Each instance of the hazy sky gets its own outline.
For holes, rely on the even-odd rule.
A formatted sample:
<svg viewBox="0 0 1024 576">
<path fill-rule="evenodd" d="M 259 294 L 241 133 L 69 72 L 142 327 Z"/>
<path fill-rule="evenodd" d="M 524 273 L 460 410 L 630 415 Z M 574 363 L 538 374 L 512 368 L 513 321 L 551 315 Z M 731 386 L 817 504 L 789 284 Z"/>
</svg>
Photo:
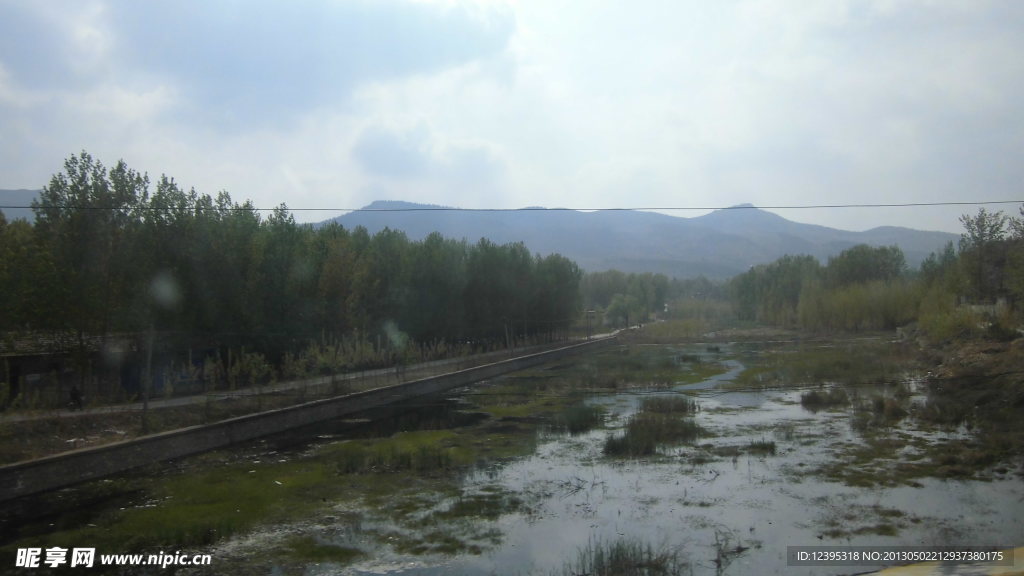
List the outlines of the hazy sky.
<svg viewBox="0 0 1024 576">
<path fill-rule="evenodd" d="M 251 0 L 177 1 L 0 0 L 0 188 L 41 188 L 69 156 L 85 149 L 110 166 L 120 159 L 155 178 L 162 172 L 205 194 L 223 190 L 261 206 L 352 208 L 382 198 L 475 208 L 560 207 L 661 207 L 1009 200 L 1024 199 L 1024 2 L 972 0 L 679 1 L 519 0 L 476 2 L 401 0 L 260 2 Z M 776 211 L 792 219 L 857 230 L 889 224 L 960 232 L 957 216 L 975 207 Z M 339 213 L 298 212 L 299 221 L 323 220 Z"/>
</svg>

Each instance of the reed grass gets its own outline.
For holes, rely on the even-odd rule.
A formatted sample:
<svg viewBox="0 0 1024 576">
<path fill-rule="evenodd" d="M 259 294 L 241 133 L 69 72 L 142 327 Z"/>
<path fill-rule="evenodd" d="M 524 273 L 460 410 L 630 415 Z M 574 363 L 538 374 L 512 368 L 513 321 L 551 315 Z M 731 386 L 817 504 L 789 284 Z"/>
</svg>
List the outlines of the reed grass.
<svg viewBox="0 0 1024 576">
<path fill-rule="evenodd" d="M 576 560 L 564 566 L 560 572 L 552 573 L 564 576 L 588 575 L 593 576 L 666 576 L 690 573 L 692 568 L 679 551 L 664 549 L 655 550 L 649 543 L 644 543 L 638 540 L 625 538 L 607 542 L 592 540 L 584 547 L 578 551 Z"/>
<path fill-rule="evenodd" d="M 689 442 L 698 438 L 703 430 L 691 419 L 654 412 L 639 412 L 629 419 L 623 436 L 608 436 L 603 451 L 605 455 L 620 457 L 636 457 L 654 455 L 659 446 Z"/>
</svg>

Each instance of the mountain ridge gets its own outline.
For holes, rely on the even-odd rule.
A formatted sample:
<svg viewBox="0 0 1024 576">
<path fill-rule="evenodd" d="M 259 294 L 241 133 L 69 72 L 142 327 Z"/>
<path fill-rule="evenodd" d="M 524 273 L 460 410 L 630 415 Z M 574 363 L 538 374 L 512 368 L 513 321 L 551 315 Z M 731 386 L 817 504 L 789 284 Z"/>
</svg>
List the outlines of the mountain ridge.
<svg viewBox="0 0 1024 576">
<path fill-rule="evenodd" d="M 861 232 L 836 229 L 814 224 L 800 223 L 749 205 L 740 205 L 689 218 L 644 211 L 583 211 L 533 206 L 515 210 L 477 210 L 399 200 L 377 200 L 359 210 L 314 225 L 335 221 L 350 229 L 362 225 L 373 234 L 386 226 L 403 231 L 414 241 L 436 231 L 447 237 L 475 242 L 484 237 L 496 243 L 522 242 L 535 254 L 559 253 L 577 262 L 584 270 L 597 271 L 615 268 L 625 272 L 654 272 L 682 278 L 702 275 L 711 278 L 728 278 L 758 264 L 768 263 L 786 254 L 810 254 L 823 262 L 845 249 L 861 243 L 877 246 L 898 245 L 903 251 L 910 266 L 917 266 L 924 258 L 960 237 L 952 233 L 919 230 L 900 226 L 880 226 Z M 0 190 L 0 206 L 28 206 L 40 190 Z M 8 221 L 20 218 L 35 220 L 31 209 L 2 209 Z"/>
<path fill-rule="evenodd" d="M 725 278 L 788 254 L 809 254 L 823 261 L 856 244 L 897 245 L 902 249 L 910 266 L 917 266 L 924 258 L 958 238 L 956 234 L 891 226 L 882 226 L 859 232 L 791 221 L 779 215 L 748 205 L 740 205 L 689 218 L 644 211 L 583 211 L 532 207 L 514 210 L 477 210 L 415 203 L 402 200 L 376 200 L 362 209 L 320 223 L 337 222 L 350 229 L 361 225 L 373 234 L 385 227 L 404 231 L 412 240 L 419 240 L 436 231 L 445 236 L 475 242 L 484 237 L 496 243 L 522 242 L 532 251 L 543 255 L 556 252 L 574 260 L 585 270 L 596 271 L 614 268 L 627 272 L 656 272 L 682 278 L 702 275 L 713 278 Z"/>
</svg>

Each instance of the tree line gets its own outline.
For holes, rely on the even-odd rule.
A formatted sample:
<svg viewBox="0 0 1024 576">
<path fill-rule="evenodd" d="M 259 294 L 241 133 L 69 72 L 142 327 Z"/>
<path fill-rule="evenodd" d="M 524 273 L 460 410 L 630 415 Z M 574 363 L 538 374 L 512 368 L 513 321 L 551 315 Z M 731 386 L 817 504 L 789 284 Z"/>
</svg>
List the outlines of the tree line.
<svg viewBox="0 0 1024 576">
<path fill-rule="evenodd" d="M 640 273 L 626 273 L 616 270 L 601 271 L 584 274 L 581 285 L 581 296 L 586 309 L 600 312 L 604 323 L 614 327 L 624 327 L 643 322 L 653 314 L 662 310 L 669 295 L 671 282 L 664 274 Z"/>
<path fill-rule="evenodd" d="M 238 203 L 225 191 L 213 196 L 182 189 L 173 179 L 163 175 L 154 183 L 122 162 L 109 169 L 84 152 L 67 160 L 33 204 L 35 223 L 0 221 L 0 333 L 9 335 L 50 331 L 75 335 L 84 348 L 87 339 L 116 334 L 156 332 L 163 347 L 180 350 L 198 343 L 258 352 L 274 363 L 306 346 L 311 341 L 345 337 L 392 349 L 462 343 L 485 349 L 560 335 L 579 318 L 581 270 L 574 262 L 556 253 L 545 257 L 531 254 L 522 243 L 498 245 L 484 239 L 474 244 L 433 234 L 420 241 L 411 241 L 403 232 L 387 229 L 371 235 L 364 227 L 348 230 L 335 223 L 318 227 L 297 224 L 284 203 L 265 216 L 249 201 Z"/>
<path fill-rule="evenodd" d="M 499 245 L 484 239 L 472 244 L 434 234 L 413 242 L 403 232 L 387 229 L 372 235 L 363 227 L 299 225 L 283 204 L 265 215 L 250 202 L 235 202 L 226 191 L 212 196 L 184 189 L 165 175 L 154 182 L 120 162 L 109 169 L 85 152 L 68 159 L 34 203 L 35 222 L 0 220 L 0 338 L 11 340 L 25 334 L 60 333 L 76 339 L 82 365 L 88 348 L 110 336 L 135 334 L 138 354 L 143 334 L 156 334 L 157 347 L 167 354 L 188 349 L 236 350 L 236 358 L 259 356 L 249 367 L 249 381 L 278 369 L 282 375 L 383 365 L 412 359 L 443 356 L 457 347 L 464 351 L 493 349 L 562 336 L 575 323 L 621 327 L 644 322 L 654 316 L 702 321 L 724 319 L 726 299 L 738 319 L 817 331 L 890 329 L 916 320 L 935 333 L 955 334 L 979 325 L 967 304 L 1014 303 L 1024 297 L 1024 206 L 1020 218 L 984 210 L 961 219 L 965 229 L 958 246 L 948 245 L 911 271 L 898 247 L 855 246 L 822 263 L 810 256 L 786 256 L 718 284 L 704 279 L 670 279 L 660 273 L 584 272 L 562 255 L 535 256 L 521 243 Z"/>
<path fill-rule="evenodd" d="M 960 218 L 965 229 L 956 248 L 952 243 L 925 259 L 918 270 L 908 269 L 903 254 L 898 247 L 855 246 L 831 258 L 823 265 L 811 255 L 785 256 L 769 264 L 756 266 L 728 281 L 729 298 L 739 319 L 781 326 L 819 331 L 842 330 L 848 331 L 890 329 L 915 322 L 942 338 L 978 330 L 979 325 L 988 325 L 990 330 L 1006 332 L 1014 321 L 1013 310 L 1024 296 L 1024 206 L 1018 218 L 980 208 L 976 215 L 965 215 Z M 979 320 L 985 315 L 990 321 Z"/>
</svg>

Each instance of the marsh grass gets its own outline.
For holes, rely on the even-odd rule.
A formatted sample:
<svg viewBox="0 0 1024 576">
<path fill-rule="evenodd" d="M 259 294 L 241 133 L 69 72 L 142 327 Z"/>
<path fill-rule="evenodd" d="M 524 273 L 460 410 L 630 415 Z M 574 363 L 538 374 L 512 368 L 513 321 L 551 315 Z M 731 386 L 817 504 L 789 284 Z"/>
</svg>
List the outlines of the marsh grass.
<svg viewBox="0 0 1024 576">
<path fill-rule="evenodd" d="M 897 434 L 871 434 L 863 434 L 863 444 L 849 444 L 836 452 L 834 459 L 824 464 L 820 470 L 828 479 L 859 487 L 892 486 L 902 485 L 920 487 L 919 479 L 928 477 L 951 479 L 988 479 L 995 468 L 1012 456 L 1019 446 L 1019 438 L 1011 436 L 1001 438 L 981 437 L 972 440 L 950 439 L 936 442 L 918 438 L 907 438 Z M 908 453 L 900 454 L 907 447 L 914 449 Z M 870 412 L 862 412 L 866 417 L 870 419 Z"/>
<path fill-rule="evenodd" d="M 585 575 L 596 576 L 665 576 L 692 573 L 691 567 L 679 551 L 675 550 L 661 549 L 656 550 L 650 545 L 634 539 L 620 539 L 610 542 L 604 542 L 592 540 L 584 547 L 578 551 L 576 561 L 563 566 L 561 572 L 552 572 L 553 575 L 568 576 Z"/>
<path fill-rule="evenodd" d="M 804 408 L 813 412 L 839 406 L 844 406 L 848 405 L 850 401 L 849 396 L 843 388 L 837 386 L 827 391 L 816 390 L 812 390 L 801 395 L 801 404 Z"/>
<path fill-rule="evenodd" d="M 181 549 L 205 547 L 254 529 L 318 516 L 339 502 L 360 502 L 386 516 L 407 542 L 427 542 L 426 552 L 480 552 L 496 539 L 485 522 L 521 505 L 508 498 L 461 497 L 456 478 L 460 470 L 531 453 L 536 445 L 538 427 L 582 398 L 559 373 L 548 377 L 549 370 L 537 370 L 527 378 L 506 377 L 465 397 L 470 409 L 489 414 L 487 418 L 474 418 L 463 427 L 443 430 L 421 430 L 316 445 L 302 454 L 268 457 L 260 450 L 252 457 L 246 448 L 210 453 L 169 465 L 158 465 L 141 474 L 83 485 L 75 490 L 84 494 L 114 486 L 99 504 L 91 506 L 89 498 L 56 494 L 44 497 L 56 512 L 27 526 L 23 537 L 11 537 L 0 550 L 12 556 L 18 547 L 38 546 L 71 548 L 87 541 L 90 546 L 133 553 L 155 547 Z M 271 548 L 298 563 L 305 557 L 340 563 L 350 552 L 339 546 L 308 540 L 289 541 L 286 536 Z M 71 427 L 86 420 L 60 420 L 47 426 L 62 426 L 61 435 L 83 436 L 86 431 Z M 436 525 L 427 528 L 416 524 L 427 514 Z M 435 510 L 436 503 L 454 497 L 450 506 Z M 16 431 L 12 425 L 0 431 L 14 438 Z M 203 410 L 187 407 L 201 419 Z"/>
<path fill-rule="evenodd" d="M 684 396 L 654 396 L 643 399 L 638 411 L 627 422 L 624 435 L 619 436 L 611 435 L 606 440 L 603 452 L 606 456 L 625 457 L 636 457 L 654 455 L 659 446 L 691 442 L 699 438 L 703 431 L 691 416 L 699 410 L 697 402 Z"/>
<path fill-rule="evenodd" d="M 170 472 L 112 481 L 116 486 L 113 493 L 129 493 L 114 506 L 48 520 L 29 537 L 11 541 L 0 548 L 5 555 L 20 546 L 72 547 L 86 541 L 98 548 L 135 552 L 155 547 L 183 549 L 210 545 L 254 528 L 322 514 L 326 503 L 362 498 L 370 507 L 397 511 L 389 516 L 412 534 L 419 534 L 422 528 L 410 527 L 441 498 L 459 495 L 456 488 L 446 490 L 448 480 L 458 470 L 492 454 L 505 455 L 529 453 L 532 443 L 510 440 L 493 429 L 493 425 L 483 424 L 473 431 L 433 430 L 399 433 L 385 438 L 329 443 L 296 460 L 225 462 L 225 453 L 212 453 L 192 459 L 184 473 Z M 456 500 L 434 518 L 437 525 L 466 518 L 490 518 L 519 505 L 505 496 L 491 498 L 471 496 Z M 280 548 L 284 555 L 296 561 L 308 560 L 341 563 L 356 551 L 311 541 L 283 541 Z M 451 542 L 433 542 L 429 551 L 456 549 Z M 514 437 L 535 437 L 517 426 Z M 103 482 L 88 485 L 96 491 L 108 485 Z M 409 508 L 405 513 L 397 513 L 403 505 Z"/>
<path fill-rule="evenodd" d="M 564 409 L 560 415 L 556 418 L 553 427 L 560 430 L 565 430 L 571 435 L 577 435 L 585 433 L 604 424 L 605 414 L 605 409 L 599 406 L 589 405 L 582 402 L 570 406 Z"/>
<path fill-rule="evenodd" d="M 670 387 L 690 376 L 686 366 L 704 366 L 680 360 L 680 356 L 674 348 L 661 346 L 629 344 L 589 356 L 564 375 L 576 383 L 575 388 L 590 390 L 602 390 L 654 389 Z M 722 372 L 717 364 L 710 364 L 706 370 Z"/>
<path fill-rule="evenodd" d="M 776 442 L 763 439 L 762 440 L 752 441 L 747 448 L 750 453 L 775 456 L 777 452 Z"/>
<path fill-rule="evenodd" d="M 637 412 L 627 423 L 625 433 L 621 436 L 609 436 L 606 440 L 603 451 L 605 455 L 619 457 L 632 457 L 649 456 L 655 454 L 658 446 L 690 442 L 700 437 L 702 430 L 692 419 L 654 412 Z"/>
<path fill-rule="evenodd" d="M 956 426 L 969 421 L 974 414 L 974 406 L 957 398 L 942 397 L 935 395 L 923 401 L 914 403 L 912 407 L 916 418 L 922 421 L 943 426 Z"/>
<path fill-rule="evenodd" d="M 853 399 L 854 412 L 851 418 L 851 426 L 857 433 L 868 434 L 878 430 L 891 428 L 908 415 L 908 411 L 905 406 L 906 400 L 901 400 L 897 397 L 880 394 L 874 394 L 867 398 L 858 396 Z"/>
<path fill-rule="evenodd" d="M 564 410 L 568 400 L 572 401 L 583 397 L 582 387 L 578 381 L 565 382 L 560 376 L 561 371 L 551 371 L 533 370 L 505 376 L 501 383 L 475 389 L 466 394 L 466 398 L 481 412 L 485 412 L 497 419 L 527 419 L 538 420 L 552 417 Z M 566 370 L 567 374 L 575 374 L 575 371 Z"/>
<path fill-rule="evenodd" d="M 915 359 L 919 356 L 905 344 L 879 340 L 875 341 L 860 341 L 841 344 L 807 344 L 795 350 L 791 349 L 770 351 L 757 359 L 751 358 L 747 364 L 747 369 L 737 377 L 737 385 L 764 388 L 813 385 L 823 382 L 839 382 L 845 385 L 870 384 L 900 381 L 909 373 L 917 371 L 920 367 Z"/>
<path fill-rule="evenodd" d="M 443 431 L 423 431 L 398 433 L 388 438 L 369 441 L 354 441 L 339 443 L 330 451 L 338 474 L 413 472 L 420 474 L 426 474 L 449 470 L 455 467 L 469 463 L 469 457 L 462 451 L 444 444 L 454 438 L 454 432 Z"/>
<path fill-rule="evenodd" d="M 686 384 L 693 384 L 705 381 L 711 378 L 728 372 L 729 367 L 720 362 L 713 362 L 705 361 L 698 364 L 690 365 L 689 371 L 683 374 L 678 378 L 677 383 Z"/>
<path fill-rule="evenodd" d="M 138 492 L 137 499 L 117 509 L 109 509 L 89 521 L 33 540 L 47 546 L 74 547 L 75 543 L 87 542 L 98 547 L 132 552 L 155 547 L 191 547 L 206 546 L 235 534 L 247 531 L 262 523 L 308 511 L 323 498 L 337 493 L 340 489 L 331 471 L 319 463 L 289 464 L 270 467 L 259 467 L 250 470 L 249 465 L 229 465 L 194 474 L 158 479 L 143 479 L 128 482 L 138 489 L 142 484 L 149 487 Z"/>
<path fill-rule="evenodd" d="M 688 415 L 696 413 L 699 409 L 698 403 L 693 399 L 683 396 L 653 396 L 643 400 L 641 406 L 641 412 L 645 412 L 665 414 Z"/>
</svg>

